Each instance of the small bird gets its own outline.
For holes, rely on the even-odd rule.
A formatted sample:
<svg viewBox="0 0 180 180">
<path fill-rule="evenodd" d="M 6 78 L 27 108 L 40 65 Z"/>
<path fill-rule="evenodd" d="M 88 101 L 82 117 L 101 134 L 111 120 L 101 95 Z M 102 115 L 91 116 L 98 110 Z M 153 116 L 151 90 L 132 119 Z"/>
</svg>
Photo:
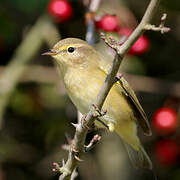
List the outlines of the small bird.
<svg viewBox="0 0 180 180">
<path fill-rule="evenodd" d="M 98 93 L 104 81 L 111 66 L 111 64 L 104 60 L 103 56 L 95 49 L 85 41 L 75 38 L 68 38 L 61 40 L 49 51 L 42 55 L 50 55 L 55 59 L 58 69 L 64 82 L 67 93 L 74 104 L 79 111 L 83 114 L 85 114 L 89 112 L 91 106 L 95 100 Z M 130 158 L 135 166 L 147 168 L 152 170 L 152 165 L 151 161 L 140 142 L 140 141 L 137 135 L 137 124 L 141 127 L 145 135 L 151 135 L 151 130 L 148 121 L 147 117 L 134 92 L 131 88 L 126 80 L 122 76 L 119 81 L 114 84 L 109 93 L 104 103 L 103 108 L 107 110 L 107 113 L 99 119 L 104 122 L 108 126 L 110 131 L 115 131 L 121 138 L 125 144 L 129 154 Z M 96 126 L 103 126 L 100 122 L 96 121 Z M 135 153 L 136 159 L 134 156 Z"/>
</svg>

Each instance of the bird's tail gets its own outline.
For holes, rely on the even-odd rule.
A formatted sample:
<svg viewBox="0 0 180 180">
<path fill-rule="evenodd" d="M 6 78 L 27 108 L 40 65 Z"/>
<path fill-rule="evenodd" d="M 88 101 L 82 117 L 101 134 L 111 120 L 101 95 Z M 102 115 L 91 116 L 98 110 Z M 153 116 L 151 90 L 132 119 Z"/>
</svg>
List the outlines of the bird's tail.
<svg viewBox="0 0 180 180">
<path fill-rule="evenodd" d="M 132 121 L 127 121 L 126 123 L 122 124 L 120 125 L 122 126 L 116 126 L 116 127 L 115 131 L 119 134 L 122 139 L 124 143 L 130 158 L 132 162 L 135 167 L 141 167 L 149 169 L 152 169 L 152 165 L 151 161 L 140 142 L 138 137 L 137 134 L 137 129 L 136 124 Z"/>
<path fill-rule="evenodd" d="M 125 142 L 124 143 L 124 144 L 126 148 L 130 159 L 134 167 L 139 168 L 144 168 L 152 170 L 152 163 L 149 157 L 145 151 L 142 145 L 140 145 L 138 150 L 136 150 L 130 146 L 130 145 Z"/>
</svg>

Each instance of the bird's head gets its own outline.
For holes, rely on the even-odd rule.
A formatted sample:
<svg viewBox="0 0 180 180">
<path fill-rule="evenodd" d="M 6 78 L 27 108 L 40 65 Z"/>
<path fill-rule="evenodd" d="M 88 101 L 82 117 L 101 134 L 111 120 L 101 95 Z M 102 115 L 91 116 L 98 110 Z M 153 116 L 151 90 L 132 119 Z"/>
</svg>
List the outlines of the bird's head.
<svg viewBox="0 0 180 180">
<path fill-rule="evenodd" d="M 96 50 L 85 41 L 75 38 L 68 38 L 66 39 L 60 40 L 51 50 L 45 53 L 42 54 L 45 55 L 49 55 L 53 57 L 56 61 L 58 65 L 59 65 L 61 70 L 63 69 L 74 68 L 79 69 L 86 68 L 92 66 L 94 66 L 99 58 L 99 55 Z"/>
</svg>

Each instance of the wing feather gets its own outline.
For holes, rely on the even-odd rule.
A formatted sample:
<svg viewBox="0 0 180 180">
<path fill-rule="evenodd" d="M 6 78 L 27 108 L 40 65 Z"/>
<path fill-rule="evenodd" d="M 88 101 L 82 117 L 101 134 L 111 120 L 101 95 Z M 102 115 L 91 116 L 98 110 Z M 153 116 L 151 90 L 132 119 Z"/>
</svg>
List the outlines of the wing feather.
<svg viewBox="0 0 180 180">
<path fill-rule="evenodd" d="M 145 134 L 149 136 L 152 134 L 151 129 L 149 124 L 148 119 L 142 107 L 139 102 L 139 101 L 136 96 L 134 92 L 126 80 L 122 77 L 117 84 L 118 84 L 123 88 L 124 92 L 125 95 L 128 100 L 133 107 L 133 108 L 135 111 L 135 113 L 137 117 L 137 122 L 142 129 L 144 133 Z"/>
<path fill-rule="evenodd" d="M 118 88 L 119 85 L 119 89 L 121 93 L 123 88 L 123 90 L 124 94 L 128 101 L 131 105 L 134 110 L 137 121 L 137 123 L 142 129 L 144 133 L 144 134 L 149 136 L 152 135 L 151 129 L 149 124 L 148 119 L 141 105 L 134 92 L 127 81 L 126 81 L 124 77 L 121 77 L 119 81 L 117 82 L 116 83 Z M 106 74 L 107 74 L 110 68 L 110 64 L 106 62 L 102 59 L 99 62 L 99 68 Z"/>
</svg>

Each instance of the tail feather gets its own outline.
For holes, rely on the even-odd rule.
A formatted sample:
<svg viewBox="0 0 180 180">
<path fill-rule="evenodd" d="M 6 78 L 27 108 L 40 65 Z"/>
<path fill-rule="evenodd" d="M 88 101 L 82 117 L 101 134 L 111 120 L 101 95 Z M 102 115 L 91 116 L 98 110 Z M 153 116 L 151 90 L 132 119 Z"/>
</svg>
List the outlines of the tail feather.
<svg viewBox="0 0 180 180">
<path fill-rule="evenodd" d="M 127 121 L 126 123 L 122 124 L 120 125 L 122 126 L 116 126 L 116 128 L 115 130 L 119 135 L 122 139 L 124 143 L 128 153 L 133 165 L 136 167 L 141 167 L 149 169 L 152 169 L 152 165 L 151 161 L 140 142 L 138 137 L 137 134 L 137 129 L 136 125 L 134 121 Z"/>
<path fill-rule="evenodd" d="M 126 148 L 130 159 L 132 163 L 135 168 L 144 168 L 152 170 L 152 163 L 149 157 L 142 146 L 141 145 L 138 151 L 133 149 L 130 145 L 125 142 L 124 143 L 124 144 Z"/>
</svg>

